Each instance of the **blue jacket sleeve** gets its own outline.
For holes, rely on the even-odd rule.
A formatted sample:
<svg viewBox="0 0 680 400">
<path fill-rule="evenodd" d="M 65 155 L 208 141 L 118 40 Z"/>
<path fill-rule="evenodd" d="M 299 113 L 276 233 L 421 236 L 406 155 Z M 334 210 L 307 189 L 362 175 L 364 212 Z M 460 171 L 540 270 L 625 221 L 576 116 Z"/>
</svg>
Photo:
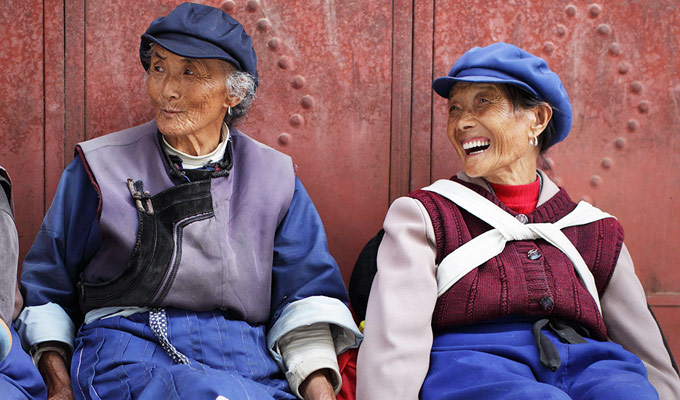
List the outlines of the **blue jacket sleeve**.
<svg viewBox="0 0 680 400">
<path fill-rule="evenodd" d="M 60 306 L 71 318 L 77 327 L 82 320 L 78 302 L 76 284 L 82 268 L 101 246 L 101 240 L 97 220 L 98 195 L 80 159 L 76 158 L 67 167 L 61 177 L 54 199 L 43 221 L 37 236 L 22 265 L 21 281 L 26 305 L 28 307 L 54 303 Z"/>
<path fill-rule="evenodd" d="M 330 324 L 337 352 L 358 345 L 361 337 L 347 305 L 347 293 L 338 266 L 329 252 L 325 232 L 319 215 L 301 182 L 296 177 L 294 196 L 288 211 L 275 234 L 272 285 L 272 314 L 270 322 L 271 326 L 267 336 L 268 347 L 278 362 L 280 356 L 275 352 L 277 340 L 295 328 L 321 322 Z"/>
<path fill-rule="evenodd" d="M 272 320 L 276 320 L 287 304 L 312 296 L 326 296 L 340 300 L 346 305 L 348 301 L 345 287 L 338 266 L 330 254 L 324 229 L 320 217 L 300 180 L 296 177 L 294 196 L 288 211 L 277 230 L 274 245 L 272 303 Z"/>
</svg>

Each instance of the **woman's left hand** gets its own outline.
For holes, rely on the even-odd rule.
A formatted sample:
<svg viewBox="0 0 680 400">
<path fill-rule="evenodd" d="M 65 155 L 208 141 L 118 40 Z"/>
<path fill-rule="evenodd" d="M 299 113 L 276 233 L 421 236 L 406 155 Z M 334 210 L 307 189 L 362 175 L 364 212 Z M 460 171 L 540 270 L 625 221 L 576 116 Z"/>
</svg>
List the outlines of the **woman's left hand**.
<svg viewBox="0 0 680 400">
<path fill-rule="evenodd" d="M 335 400 L 336 398 L 333 387 L 330 381 L 328 371 L 325 369 L 319 370 L 312 373 L 302 382 L 299 388 L 300 393 L 305 400 Z"/>
</svg>

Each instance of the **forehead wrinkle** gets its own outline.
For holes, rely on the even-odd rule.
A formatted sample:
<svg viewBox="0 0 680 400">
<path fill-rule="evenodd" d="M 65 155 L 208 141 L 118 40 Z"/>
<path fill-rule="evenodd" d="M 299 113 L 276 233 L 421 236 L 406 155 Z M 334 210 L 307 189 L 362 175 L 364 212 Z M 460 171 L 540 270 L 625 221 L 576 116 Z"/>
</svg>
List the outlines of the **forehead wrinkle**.
<svg viewBox="0 0 680 400">
<path fill-rule="evenodd" d="M 499 85 L 490 83 L 480 83 L 464 82 L 460 82 L 452 87 L 451 94 L 452 95 L 463 90 L 470 89 L 480 92 L 485 90 L 500 91 Z"/>
<path fill-rule="evenodd" d="M 453 86 L 451 90 L 449 98 L 448 97 L 449 104 L 454 101 L 454 96 L 458 94 L 464 90 L 474 90 L 474 95 L 475 97 L 481 94 L 489 93 L 493 100 L 497 100 L 506 99 L 507 97 L 504 93 L 501 86 L 497 85 L 498 84 L 486 83 L 459 82 L 459 83 Z"/>
</svg>

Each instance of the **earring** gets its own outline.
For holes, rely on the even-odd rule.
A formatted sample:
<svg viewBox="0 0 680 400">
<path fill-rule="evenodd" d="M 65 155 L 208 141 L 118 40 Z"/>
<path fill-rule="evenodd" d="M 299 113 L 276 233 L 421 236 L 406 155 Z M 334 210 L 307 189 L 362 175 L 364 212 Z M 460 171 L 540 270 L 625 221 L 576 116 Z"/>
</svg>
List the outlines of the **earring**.
<svg viewBox="0 0 680 400">
<path fill-rule="evenodd" d="M 228 115 L 231 115 L 231 106 L 228 106 Z"/>
<path fill-rule="evenodd" d="M 538 146 L 538 138 L 537 136 L 533 136 L 530 140 L 530 145 L 534 147 Z"/>
</svg>

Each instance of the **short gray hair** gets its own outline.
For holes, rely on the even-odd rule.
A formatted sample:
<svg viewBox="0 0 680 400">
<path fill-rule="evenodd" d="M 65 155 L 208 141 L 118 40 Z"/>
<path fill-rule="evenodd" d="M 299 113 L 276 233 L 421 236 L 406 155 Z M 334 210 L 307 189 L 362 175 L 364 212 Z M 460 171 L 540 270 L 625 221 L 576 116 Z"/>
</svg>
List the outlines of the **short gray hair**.
<svg viewBox="0 0 680 400">
<path fill-rule="evenodd" d="M 239 94 L 242 100 L 235 106 L 231 108 L 231 112 L 225 115 L 224 121 L 228 126 L 232 126 L 236 122 L 240 121 L 247 113 L 256 95 L 256 82 L 254 77 L 246 71 L 237 70 L 232 68 L 226 79 L 225 85 L 226 83 L 227 92 L 233 94 Z"/>
<path fill-rule="evenodd" d="M 230 126 L 240 121 L 247 113 L 256 95 L 257 84 L 255 78 L 247 72 L 238 70 L 231 64 L 224 60 L 227 76 L 225 82 L 227 92 L 231 94 L 239 94 L 241 101 L 226 114 L 224 118 L 225 123 Z M 148 49 L 142 52 L 140 56 L 144 65 L 149 65 L 154 53 L 154 43 L 150 43 Z M 149 70 L 146 71 L 148 76 Z"/>
</svg>

